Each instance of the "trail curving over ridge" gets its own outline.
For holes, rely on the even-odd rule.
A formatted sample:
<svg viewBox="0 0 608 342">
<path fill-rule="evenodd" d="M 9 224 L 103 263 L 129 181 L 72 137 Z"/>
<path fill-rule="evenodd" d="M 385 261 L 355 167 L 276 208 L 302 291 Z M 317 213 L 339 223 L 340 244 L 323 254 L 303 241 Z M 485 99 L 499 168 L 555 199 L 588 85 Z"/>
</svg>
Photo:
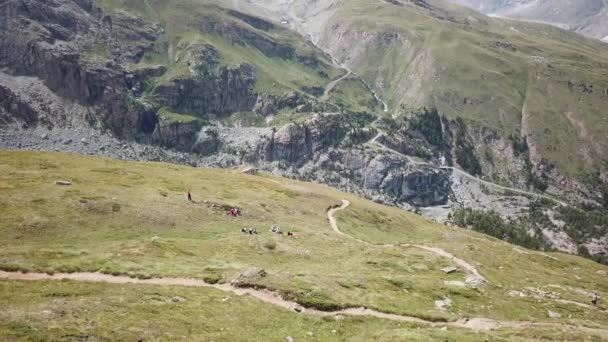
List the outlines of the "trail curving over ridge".
<svg viewBox="0 0 608 342">
<path fill-rule="evenodd" d="M 0 271 L 0 279 L 24 281 L 57 281 L 66 280 L 115 284 L 129 284 L 210 288 L 225 292 L 232 293 L 238 296 L 248 295 L 265 303 L 306 315 L 327 317 L 356 316 L 372 317 L 389 320 L 430 326 L 434 328 L 458 328 L 471 330 L 477 332 L 489 331 L 504 328 L 523 329 L 533 327 L 562 327 L 567 326 L 608 339 L 608 327 L 594 328 L 564 323 L 539 322 L 527 321 L 503 321 L 478 317 L 469 318 L 464 317 L 454 321 L 435 321 L 408 315 L 402 315 L 383 312 L 363 307 L 355 307 L 332 311 L 322 311 L 310 308 L 306 308 L 295 302 L 284 299 L 278 292 L 265 289 L 244 288 L 235 286 L 229 283 L 221 284 L 210 284 L 201 279 L 185 278 L 162 278 L 142 279 L 91 272 L 69 273 L 28 273 Z M 338 234 L 366 245 L 380 247 L 394 247 L 394 245 L 376 245 L 353 237 L 340 231 L 334 214 L 338 211 L 345 209 L 351 204 L 348 200 L 342 200 L 342 205 L 328 209 L 327 215 L 331 228 Z M 477 271 L 475 267 L 439 248 L 417 245 L 398 245 L 419 248 L 449 258 L 469 272 L 468 279 L 472 275 L 485 280 Z"/>
<path fill-rule="evenodd" d="M 397 246 L 418 248 L 451 260 L 453 262 L 467 271 L 466 283 L 473 285 L 480 285 L 488 282 L 487 279 L 482 276 L 473 265 L 455 256 L 440 248 L 421 245 L 404 244 L 400 244 Z M 372 244 L 366 241 L 355 238 L 339 230 L 336 219 L 334 215 L 338 211 L 346 209 L 350 204 L 349 200 L 343 199 L 341 205 L 330 209 L 327 212 L 328 220 L 332 229 L 338 234 L 369 246 L 386 247 L 393 247 L 396 245 L 378 245 Z"/>
</svg>

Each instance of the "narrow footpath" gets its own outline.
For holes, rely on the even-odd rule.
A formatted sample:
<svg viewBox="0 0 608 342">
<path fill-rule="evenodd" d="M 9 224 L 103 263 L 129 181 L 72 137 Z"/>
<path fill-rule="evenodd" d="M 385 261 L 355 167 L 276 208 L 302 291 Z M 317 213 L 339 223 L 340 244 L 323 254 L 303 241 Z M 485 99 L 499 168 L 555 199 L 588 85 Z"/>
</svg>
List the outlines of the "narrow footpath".
<svg viewBox="0 0 608 342">
<path fill-rule="evenodd" d="M 423 165 L 442 170 L 450 170 L 454 173 L 468 179 L 498 190 L 507 191 L 537 198 L 550 200 L 564 207 L 569 206 L 569 204 L 565 202 L 548 195 L 542 194 L 505 186 L 483 180 L 470 174 L 463 170 L 456 167 L 441 166 L 437 166 L 427 162 L 418 161 L 411 157 L 386 146 L 377 140 L 384 135 L 384 131 L 379 133 L 367 143 L 367 144 L 376 146 L 383 150 L 396 154 L 407 159 L 412 165 Z"/>
<path fill-rule="evenodd" d="M 240 296 L 248 295 L 265 303 L 307 315 L 335 317 L 344 316 L 364 316 L 418 324 L 439 328 L 449 327 L 467 329 L 478 332 L 506 328 L 513 328 L 522 329 L 534 327 L 562 327 L 567 326 L 608 339 L 608 328 L 593 328 L 565 323 L 538 322 L 528 321 L 503 321 L 485 318 L 469 318 L 465 317 L 454 321 L 444 322 L 437 322 L 413 316 L 386 313 L 363 307 L 345 309 L 333 311 L 323 311 L 306 308 L 295 302 L 286 300 L 278 293 L 273 291 L 237 287 L 231 284 L 210 284 L 201 279 L 183 278 L 162 278 L 142 279 L 98 273 L 56 273 L 52 274 L 11 272 L 0 271 L 0 279 L 23 281 L 58 281 L 67 280 L 83 282 L 93 282 L 115 284 L 125 284 L 175 286 L 210 288 Z M 473 266 L 439 248 L 415 245 L 398 245 L 419 248 L 450 259 L 468 271 L 470 275 L 484 279 Z M 357 239 L 339 230 L 334 214 L 338 211 L 346 209 L 351 203 L 344 199 L 340 206 L 328 210 L 327 215 L 330 225 L 334 232 L 340 235 L 367 245 L 381 247 L 384 245 L 375 245 L 365 241 Z"/>
</svg>

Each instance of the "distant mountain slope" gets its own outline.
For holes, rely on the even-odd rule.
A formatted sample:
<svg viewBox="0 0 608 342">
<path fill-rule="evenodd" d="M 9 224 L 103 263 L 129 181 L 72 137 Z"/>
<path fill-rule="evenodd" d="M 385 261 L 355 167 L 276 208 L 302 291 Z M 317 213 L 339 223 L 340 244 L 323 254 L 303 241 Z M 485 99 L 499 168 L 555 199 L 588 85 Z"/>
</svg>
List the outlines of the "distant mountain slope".
<svg viewBox="0 0 608 342">
<path fill-rule="evenodd" d="M 608 2 L 604 0 L 579 0 L 575 1 L 561 0 L 449 0 L 455 3 L 467 6 L 486 14 L 502 16 L 519 19 L 536 21 L 548 23 L 592 37 L 603 40 L 608 42 Z"/>
<path fill-rule="evenodd" d="M 485 128 L 505 137 L 512 136 L 526 140 L 532 161 L 539 172 L 578 178 L 585 174 L 605 170 L 608 157 L 608 124 L 604 109 L 608 107 L 608 46 L 551 26 L 490 18 L 442 1 L 365 1 L 361 0 L 316 2 L 277 0 L 273 2 L 252 1 L 278 17 L 288 17 L 297 29 L 317 40 L 318 44 L 367 80 L 389 104 L 391 113 L 401 115 L 422 107 L 434 107 L 447 116 L 472 121 L 479 127 L 476 144 L 485 174 L 512 179 L 515 170 L 506 172 L 510 163 L 496 150 L 488 149 L 489 132 L 481 133 Z"/>
</svg>

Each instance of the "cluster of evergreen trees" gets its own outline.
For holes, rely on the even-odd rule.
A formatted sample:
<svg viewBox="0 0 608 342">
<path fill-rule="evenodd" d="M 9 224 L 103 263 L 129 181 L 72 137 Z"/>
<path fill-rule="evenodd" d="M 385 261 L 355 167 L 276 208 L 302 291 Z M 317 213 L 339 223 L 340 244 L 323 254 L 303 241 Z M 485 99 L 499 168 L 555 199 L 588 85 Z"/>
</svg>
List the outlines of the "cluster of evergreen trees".
<svg viewBox="0 0 608 342">
<path fill-rule="evenodd" d="M 522 221 L 514 222 L 506 222 L 499 214 L 494 211 L 490 211 L 476 210 L 468 208 L 459 208 L 452 214 L 452 219 L 455 224 L 461 227 L 470 228 L 474 230 L 523 247 L 533 249 L 540 249 L 544 247 L 542 240 L 539 235 L 539 229 L 532 225 Z M 531 236 L 530 231 L 536 232 Z"/>
</svg>

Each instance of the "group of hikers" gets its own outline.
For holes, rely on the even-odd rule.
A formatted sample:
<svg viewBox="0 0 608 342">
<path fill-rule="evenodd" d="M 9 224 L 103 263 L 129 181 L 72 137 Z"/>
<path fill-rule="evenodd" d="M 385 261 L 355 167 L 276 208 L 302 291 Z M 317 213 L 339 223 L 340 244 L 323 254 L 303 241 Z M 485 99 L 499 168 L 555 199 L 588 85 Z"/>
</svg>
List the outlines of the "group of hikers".
<svg viewBox="0 0 608 342">
<path fill-rule="evenodd" d="M 242 228 L 241 231 L 242 233 L 247 234 L 254 235 L 258 235 L 257 229 L 253 228 L 255 229 Z M 272 233 L 280 235 L 284 235 L 284 233 L 282 232 L 278 226 L 272 226 L 270 230 L 268 230 Z M 291 238 L 295 239 L 297 238 L 295 232 L 288 231 L 286 235 Z"/>
<path fill-rule="evenodd" d="M 233 217 L 237 217 L 241 215 L 241 211 L 239 207 L 234 207 L 227 210 L 227 215 Z M 242 233 L 252 235 L 258 235 L 257 229 L 246 228 L 242 228 L 241 231 Z M 282 235 L 284 234 L 278 226 L 273 225 L 269 231 L 274 234 Z M 598 302 L 598 297 L 596 293 L 593 293 L 591 297 L 591 301 L 594 306 L 596 306 Z M 295 233 L 296 232 L 288 231 L 286 235 L 291 238 L 296 239 L 297 237 Z M 191 190 L 187 190 L 187 197 L 188 201 L 192 202 L 193 201 L 192 197 Z M 330 207 L 328 210 L 332 208 Z"/>
<path fill-rule="evenodd" d="M 232 217 L 237 217 L 241 216 L 241 209 L 237 207 L 232 207 L 227 209 L 226 214 Z M 242 228 L 241 231 L 242 233 L 252 235 L 258 235 L 257 229 L 246 228 Z M 282 235 L 284 234 L 278 226 L 272 226 L 270 230 L 271 233 Z M 189 202 L 193 202 L 192 194 L 190 188 L 187 191 L 187 199 Z M 296 232 L 288 231 L 286 235 L 291 238 L 296 239 L 297 237 L 295 233 Z"/>
<path fill-rule="evenodd" d="M 272 226 L 270 230 L 270 232 L 276 234 L 283 235 L 283 233 L 278 226 Z M 297 238 L 295 232 L 288 231 L 287 234 L 288 237 L 295 239 Z"/>
<path fill-rule="evenodd" d="M 241 215 L 241 213 L 240 209 L 235 207 L 236 208 L 230 208 L 227 210 L 227 214 L 228 216 L 237 217 Z"/>
</svg>

